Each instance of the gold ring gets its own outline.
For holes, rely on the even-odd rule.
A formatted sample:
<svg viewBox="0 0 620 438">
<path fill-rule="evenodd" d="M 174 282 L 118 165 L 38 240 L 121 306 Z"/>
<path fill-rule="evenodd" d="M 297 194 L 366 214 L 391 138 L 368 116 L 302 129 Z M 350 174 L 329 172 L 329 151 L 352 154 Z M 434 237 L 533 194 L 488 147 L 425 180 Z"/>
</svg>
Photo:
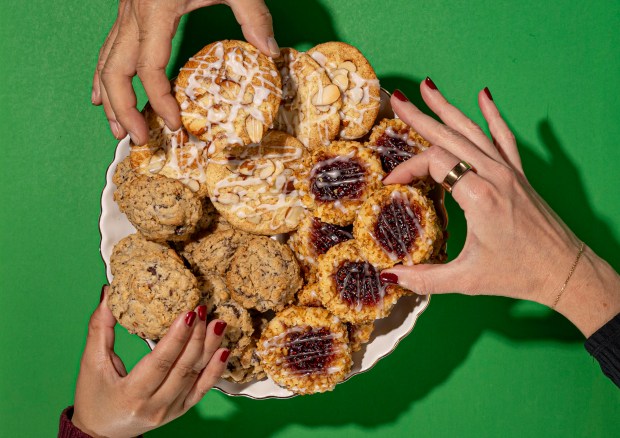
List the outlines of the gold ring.
<svg viewBox="0 0 620 438">
<path fill-rule="evenodd" d="M 453 187 L 463 176 L 465 174 L 473 168 L 465 161 L 461 161 L 452 168 L 445 178 L 442 183 L 443 188 L 448 192 L 451 193 Z"/>
</svg>

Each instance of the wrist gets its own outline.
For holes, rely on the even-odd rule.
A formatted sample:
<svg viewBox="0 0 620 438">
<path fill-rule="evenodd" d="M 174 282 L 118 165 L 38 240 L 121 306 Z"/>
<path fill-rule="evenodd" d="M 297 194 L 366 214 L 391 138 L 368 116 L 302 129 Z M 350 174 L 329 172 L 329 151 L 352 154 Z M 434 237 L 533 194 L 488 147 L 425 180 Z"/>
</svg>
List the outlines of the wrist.
<svg viewBox="0 0 620 438">
<path fill-rule="evenodd" d="M 78 413 L 75 409 L 73 415 L 70 419 L 74 426 L 84 433 L 94 438 L 98 438 L 104 436 L 99 434 L 95 432 L 83 422 Z"/>
<path fill-rule="evenodd" d="M 620 312 L 620 277 L 609 264 L 596 255 L 590 248 L 586 246 L 570 280 L 555 306 L 555 310 L 569 319 L 587 338 L 593 333 Z M 558 284 L 556 291 L 560 290 L 562 284 Z"/>
</svg>

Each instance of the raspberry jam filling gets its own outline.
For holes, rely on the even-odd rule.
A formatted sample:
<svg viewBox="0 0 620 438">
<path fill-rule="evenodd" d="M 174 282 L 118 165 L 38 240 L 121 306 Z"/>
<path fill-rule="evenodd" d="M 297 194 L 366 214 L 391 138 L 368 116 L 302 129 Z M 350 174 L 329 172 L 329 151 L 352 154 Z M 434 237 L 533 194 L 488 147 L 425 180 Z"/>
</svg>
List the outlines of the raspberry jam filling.
<svg viewBox="0 0 620 438">
<path fill-rule="evenodd" d="M 379 274 L 373 265 L 367 262 L 356 262 L 346 261 L 340 267 L 335 275 L 335 280 L 338 292 L 341 298 L 351 307 L 359 309 L 363 306 L 375 306 L 381 302 L 385 293 L 385 286 L 380 282 Z"/>
<path fill-rule="evenodd" d="M 425 148 L 409 137 L 409 130 L 407 129 L 396 131 L 391 127 L 388 127 L 382 135 L 376 140 L 376 144 L 372 148 L 378 152 L 383 169 L 386 173 L 390 173 L 397 166 Z"/>
<path fill-rule="evenodd" d="M 286 362 L 289 370 L 295 373 L 303 374 L 314 373 L 327 372 L 330 364 L 334 356 L 334 337 L 330 331 L 325 327 L 317 328 L 306 327 L 305 329 L 292 331 L 287 334 L 286 344 L 287 348 Z"/>
<path fill-rule="evenodd" d="M 331 224 L 322 222 L 317 218 L 313 218 L 310 233 L 312 245 L 317 255 L 325 254 L 329 249 L 337 244 L 353 239 L 352 234 L 345 227 L 341 227 Z"/>
<path fill-rule="evenodd" d="M 323 160 L 317 163 L 312 170 L 310 180 L 310 189 L 316 200 L 323 201 L 336 201 L 342 199 L 357 199 L 361 194 L 365 185 L 365 170 L 362 164 L 355 160 L 349 157 L 336 156 L 335 157 Z"/>
<path fill-rule="evenodd" d="M 423 232 L 422 227 L 422 215 L 421 208 L 416 204 L 410 204 L 406 199 L 401 196 L 394 196 L 391 203 L 384 206 L 378 216 L 373 232 L 373 237 L 390 257 L 394 259 L 402 260 L 407 258 L 415 243 L 416 238 L 420 236 Z M 397 191 L 394 195 L 399 195 Z"/>
</svg>

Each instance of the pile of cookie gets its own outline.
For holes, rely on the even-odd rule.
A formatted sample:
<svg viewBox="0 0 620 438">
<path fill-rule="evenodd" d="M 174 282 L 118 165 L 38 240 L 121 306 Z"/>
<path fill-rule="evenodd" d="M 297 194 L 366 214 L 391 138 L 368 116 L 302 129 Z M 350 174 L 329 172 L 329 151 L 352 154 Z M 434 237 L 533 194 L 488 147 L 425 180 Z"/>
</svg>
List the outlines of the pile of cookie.
<svg viewBox="0 0 620 438">
<path fill-rule="evenodd" d="M 399 119 L 376 120 L 380 103 L 379 81 L 367 60 L 357 49 L 340 41 L 321 44 L 304 53 L 286 47 L 275 62 L 242 41 L 218 41 L 207 46 L 185 63 L 173 85 L 181 111 L 183 128 L 172 132 L 148 105 L 143 111 L 151 132 L 147 145 L 131 145 L 130 155 L 117 166 L 114 176 L 116 202 L 138 232 L 118 241 L 111 258 L 112 283 L 107 303 L 121 325 L 145 339 L 160 340 L 176 316 L 205 303 L 211 316 L 229 323 L 223 345 L 232 351 L 224 378 L 240 383 L 268 378 L 299 395 L 330 390 L 350 372 L 353 353 L 370 340 L 376 319 L 387 317 L 400 296 L 412 293 L 396 285 L 381 282 L 380 271 L 394 265 L 441 262 L 444 234 L 428 192 L 436 188 L 430 179 L 420 179 L 409 185 L 382 186 L 382 178 L 402 162 L 431 146 Z"/>
</svg>

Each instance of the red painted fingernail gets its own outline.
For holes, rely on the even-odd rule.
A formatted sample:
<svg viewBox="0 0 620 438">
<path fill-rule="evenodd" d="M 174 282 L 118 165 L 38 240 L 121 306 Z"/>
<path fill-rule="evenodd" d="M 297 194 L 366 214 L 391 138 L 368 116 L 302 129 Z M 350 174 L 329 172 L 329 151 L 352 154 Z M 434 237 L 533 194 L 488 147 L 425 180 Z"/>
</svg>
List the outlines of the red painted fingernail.
<svg viewBox="0 0 620 438">
<path fill-rule="evenodd" d="M 100 298 L 100 303 L 101 303 L 105 295 L 106 290 L 107 288 L 107 284 L 104 284 L 101 289 Z"/>
<path fill-rule="evenodd" d="M 484 92 L 488 98 L 489 100 L 493 101 L 493 98 L 488 87 L 485 87 L 483 91 L 484 91 Z"/>
<path fill-rule="evenodd" d="M 409 101 L 407 97 L 398 89 L 396 89 L 395 91 L 394 89 L 393 95 L 399 100 L 404 102 L 408 102 Z"/>
<path fill-rule="evenodd" d="M 200 320 L 205 321 L 206 319 L 206 306 L 204 305 L 200 305 L 197 309 L 197 313 Z"/>
<path fill-rule="evenodd" d="M 190 312 L 188 312 L 185 317 L 185 322 L 187 326 L 191 327 L 193 324 L 196 317 L 196 312 L 192 311 Z"/>
<path fill-rule="evenodd" d="M 381 273 L 380 275 L 380 279 L 383 283 L 394 284 L 398 284 L 398 277 L 396 274 L 392 273 Z"/>
<path fill-rule="evenodd" d="M 227 325 L 227 323 L 222 321 L 217 321 L 214 327 L 214 331 L 216 335 L 221 336 L 223 333 Z"/>
<path fill-rule="evenodd" d="M 221 353 L 220 358 L 221 362 L 226 362 L 230 354 L 230 352 L 229 350 L 225 350 Z"/>
<path fill-rule="evenodd" d="M 437 90 L 437 87 L 430 77 L 427 76 L 425 80 L 426 85 L 433 90 Z"/>
</svg>

